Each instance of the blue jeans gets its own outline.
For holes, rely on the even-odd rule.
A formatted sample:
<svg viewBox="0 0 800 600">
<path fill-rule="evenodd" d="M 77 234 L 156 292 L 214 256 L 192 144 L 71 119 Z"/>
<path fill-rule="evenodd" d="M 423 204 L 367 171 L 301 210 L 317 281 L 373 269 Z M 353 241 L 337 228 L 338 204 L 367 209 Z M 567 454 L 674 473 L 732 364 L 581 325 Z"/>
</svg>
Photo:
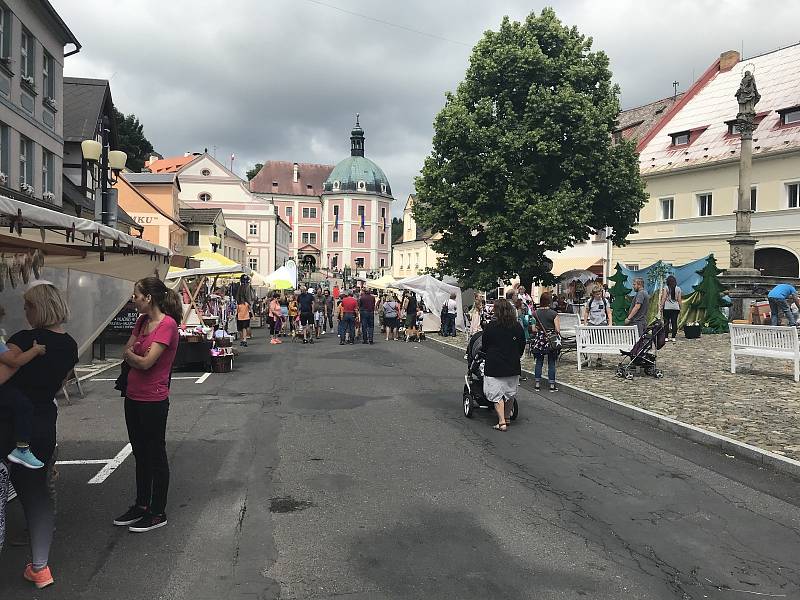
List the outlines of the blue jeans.
<svg viewBox="0 0 800 600">
<path fill-rule="evenodd" d="M 361 322 L 361 326 L 362 340 L 365 344 L 373 341 L 374 320 L 374 312 L 370 311 L 360 310 Z"/>
<path fill-rule="evenodd" d="M 343 331 L 341 340 L 345 342 L 345 335 L 349 333 L 349 340 L 351 343 L 354 342 L 355 330 L 355 313 L 344 313 L 343 322 Z"/>
<path fill-rule="evenodd" d="M 548 379 L 550 383 L 555 383 L 556 375 L 556 366 L 557 352 L 550 352 L 546 354 L 548 361 Z M 535 367 L 534 374 L 536 382 L 541 380 L 541 378 L 545 354 L 538 352 L 535 355 Z"/>
<path fill-rule="evenodd" d="M 771 315 L 771 324 L 776 327 L 779 323 L 779 313 L 786 315 L 790 326 L 796 326 L 796 321 L 794 315 L 791 310 L 787 301 L 788 300 L 777 298 L 772 298 L 768 297 Z"/>
</svg>

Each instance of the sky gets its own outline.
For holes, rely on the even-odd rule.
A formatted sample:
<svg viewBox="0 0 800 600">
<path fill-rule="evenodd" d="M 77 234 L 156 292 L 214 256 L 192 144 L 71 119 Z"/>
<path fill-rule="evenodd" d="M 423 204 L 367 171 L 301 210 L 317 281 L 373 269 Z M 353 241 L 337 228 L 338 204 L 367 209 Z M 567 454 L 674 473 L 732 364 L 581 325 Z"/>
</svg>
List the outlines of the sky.
<svg viewBox="0 0 800 600">
<path fill-rule="evenodd" d="M 242 177 L 255 163 L 270 160 L 335 164 L 349 155 L 349 135 L 357 112 L 365 132 L 365 154 L 386 172 L 396 201 L 392 213 L 399 216 L 431 145 L 434 118 L 443 105 L 446 92 L 453 91 L 464 76 L 473 47 L 486 30 L 497 30 L 504 14 L 518 21 L 551 5 L 562 22 L 593 38 L 593 49 L 608 53 L 623 109 L 673 95 L 673 80 L 684 90 L 725 50 L 739 50 L 747 58 L 800 42 L 800 2 L 765 0 L 569 0 L 546 3 L 493 0 L 226 0 L 50 0 L 82 45 L 81 51 L 65 60 L 65 76 L 110 79 L 113 100 L 120 112 L 136 114 L 155 150 L 167 157 L 207 149 L 226 165 L 235 153 L 234 171 Z"/>
</svg>

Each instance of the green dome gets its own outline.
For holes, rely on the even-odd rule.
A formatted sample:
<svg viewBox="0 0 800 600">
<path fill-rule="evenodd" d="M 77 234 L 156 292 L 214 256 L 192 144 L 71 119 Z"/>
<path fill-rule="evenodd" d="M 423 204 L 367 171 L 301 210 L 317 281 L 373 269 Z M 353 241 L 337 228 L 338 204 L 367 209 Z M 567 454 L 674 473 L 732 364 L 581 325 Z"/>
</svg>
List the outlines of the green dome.
<svg viewBox="0 0 800 600">
<path fill-rule="evenodd" d="M 363 156 L 351 156 L 338 163 L 326 180 L 323 185 L 323 193 L 339 193 L 343 192 L 371 194 L 392 197 L 391 188 L 387 178 L 382 170 L 374 162 Z"/>
</svg>

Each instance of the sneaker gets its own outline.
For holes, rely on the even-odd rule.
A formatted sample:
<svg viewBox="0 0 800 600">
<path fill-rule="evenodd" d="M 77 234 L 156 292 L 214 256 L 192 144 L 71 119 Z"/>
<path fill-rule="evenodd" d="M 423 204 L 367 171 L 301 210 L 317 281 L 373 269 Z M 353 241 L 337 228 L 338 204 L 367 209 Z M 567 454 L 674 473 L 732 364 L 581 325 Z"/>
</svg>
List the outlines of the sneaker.
<svg viewBox="0 0 800 600">
<path fill-rule="evenodd" d="M 248 343 L 249 342 L 245 341 L 241 344 L 245 347 L 248 347 Z"/>
<path fill-rule="evenodd" d="M 554 392 L 558 391 L 558 389 L 555 383 L 551 383 L 550 386 L 549 390 L 550 392 Z"/>
<path fill-rule="evenodd" d="M 139 507 L 138 505 L 132 505 L 125 513 L 113 520 L 113 524 L 116 526 L 127 526 L 136 522 L 147 515 L 147 509 Z"/>
<path fill-rule="evenodd" d="M 129 531 L 135 533 L 147 532 L 164 526 L 167 524 L 167 519 L 165 514 L 157 515 L 153 515 L 148 513 L 129 527 Z"/>
<path fill-rule="evenodd" d="M 278 344 L 282 344 L 283 343 L 282 340 L 278 339 L 276 339 L 276 343 Z"/>
<path fill-rule="evenodd" d="M 38 460 L 28 447 L 24 448 L 17 447 L 7 456 L 8 460 L 15 463 L 30 469 L 41 469 L 45 464 Z"/>
<path fill-rule="evenodd" d="M 541 390 L 540 389 L 540 381 L 536 380 L 538 381 L 535 381 L 534 388 L 537 391 Z"/>
<path fill-rule="evenodd" d="M 34 571 L 32 564 L 28 563 L 24 571 L 23 576 L 26 580 L 33 583 L 37 589 L 41 589 L 53 584 L 54 582 L 49 566 L 43 567 L 45 568 L 39 571 Z"/>
<path fill-rule="evenodd" d="M 305 337 L 302 342 L 303 344 L 307 344 L 308 342 L 308 341 Z"/>
<path fill-rule="evenodd" d="M 321 330 L 321 335 L 325 335 L 326 332 L 323 330 L 322 332 Z"/>
<path fill-rule="evenodd" d="M 309 338 L 309 340 L 308 340 L 310 344 L 314 344 L 315 342 L 315 338 Z"/>
</svg>

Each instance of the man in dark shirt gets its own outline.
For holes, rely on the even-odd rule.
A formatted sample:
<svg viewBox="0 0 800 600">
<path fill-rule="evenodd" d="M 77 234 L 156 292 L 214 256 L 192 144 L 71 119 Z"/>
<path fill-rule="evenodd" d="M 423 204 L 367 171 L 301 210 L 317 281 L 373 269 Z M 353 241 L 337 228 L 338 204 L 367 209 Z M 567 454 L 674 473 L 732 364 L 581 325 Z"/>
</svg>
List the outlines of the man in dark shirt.
<svg viewBox="0 0 800 600">
<path fill-rule="evenodd" d="M 331 332 L 332 330 L 334 307 L 334 299 L 331 295 L 330 291 L 326 289 L 323 295 L 324 310 L 323 331 L 326 329 Z"/>
<path fill-rule="evenodd" d="M 362 343 L 367 344 L 373 344 L 374 314 L 375 310 L 376 300 L 369 289 L 365 288 L 358 301 L 360 311 L 361 323 Z"/>
<path fill-rule="evenodd" d="M 298 304 L 300 316 L 300 322 L 303 333 L 303 343 L 314 343 L 313 335 L 311 335 L 310 327 L 314 322 L 314 313 L 315 299 L 313 295 L 308 292 L 305 286 L 300 286 L 301 293 L 298 299 Z"/>
</svg>

